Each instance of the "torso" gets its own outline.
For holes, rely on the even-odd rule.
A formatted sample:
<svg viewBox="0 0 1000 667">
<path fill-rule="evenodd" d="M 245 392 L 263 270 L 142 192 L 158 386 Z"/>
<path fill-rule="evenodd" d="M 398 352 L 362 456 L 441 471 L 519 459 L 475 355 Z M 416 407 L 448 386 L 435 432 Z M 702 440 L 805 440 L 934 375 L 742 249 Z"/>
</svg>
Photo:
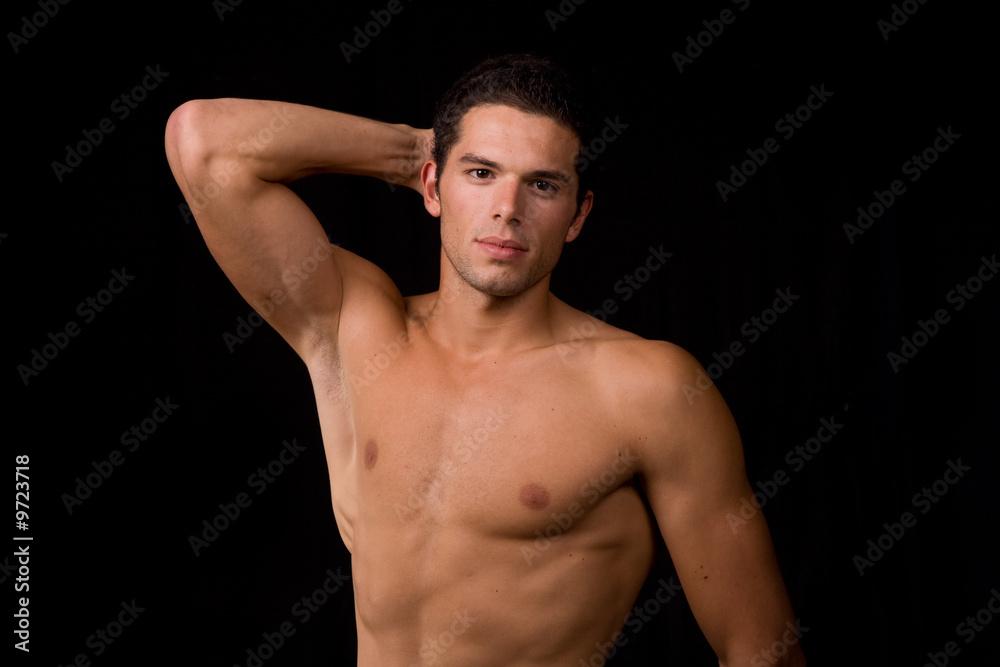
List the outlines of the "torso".
<svg viewBox="0 0 1000 667">
<path fill-rule="evenodd" d="M 339 350 L 329 350 L 310 362 L 330 471 L 333 504 L 339 530 L 352 555 L 360 665 L 539 665 L 584 663 L 621 628 L 652 563 L 653 527 L 635 482 L 636 448 L 613 389 L 601 367 L 602 347 L 636 343 L 596 338 L 530 350 L 493 362 L 463 364 L 443 353 L 424 327 L 428 297 L 420 297 L 399 307 L 388 300 L 353 328 L 342 326 Z"/>
</svg>

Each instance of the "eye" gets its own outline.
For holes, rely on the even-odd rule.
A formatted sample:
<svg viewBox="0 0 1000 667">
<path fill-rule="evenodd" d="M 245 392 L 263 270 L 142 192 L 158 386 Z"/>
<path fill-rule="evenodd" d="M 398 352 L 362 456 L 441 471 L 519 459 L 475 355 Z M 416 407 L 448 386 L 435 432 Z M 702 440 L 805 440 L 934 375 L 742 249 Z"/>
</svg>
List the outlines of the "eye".
<svg viewBox="0 0 1000 667">
<path fill-rule="evenodd" d="M 474 179 L 480 180 L 484 180 L 490 177 L 492 173 L 489 169 L 483 168 L 474 168 L 476 169 L 471 169 L 468 173 L 472 175 Z"/>
<path fill-rule="evenodd" d="M 544 193 L 553 194 L 558 191 L 558 187 L 554 184 L 548 181 L 542 180 L 537 180 L 532 183 L 532 185 L 534 188 Z"/>
</svg>

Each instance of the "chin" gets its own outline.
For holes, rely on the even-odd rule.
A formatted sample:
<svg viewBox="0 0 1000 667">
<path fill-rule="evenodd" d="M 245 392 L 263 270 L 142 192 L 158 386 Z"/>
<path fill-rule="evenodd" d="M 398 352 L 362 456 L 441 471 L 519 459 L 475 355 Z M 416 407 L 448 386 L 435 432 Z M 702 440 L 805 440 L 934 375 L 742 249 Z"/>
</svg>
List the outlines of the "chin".
<svg viewBox="0 0 1000 667">
<path fill-rule="evenodd" d="M 492 297 L 513 297 L 521 294 L 538 284 L 543 276 L 531 274 L 510 276 L 493 276 L 483 275 L 463 276 L 467 284 L 477 291 Z"/>
</svg>

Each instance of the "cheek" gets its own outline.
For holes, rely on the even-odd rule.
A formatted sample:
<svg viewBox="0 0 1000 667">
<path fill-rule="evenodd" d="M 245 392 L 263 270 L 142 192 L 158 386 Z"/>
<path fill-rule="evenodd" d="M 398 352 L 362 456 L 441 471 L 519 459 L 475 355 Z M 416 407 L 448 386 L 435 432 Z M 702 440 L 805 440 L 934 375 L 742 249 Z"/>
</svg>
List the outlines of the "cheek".
<svg viewBox="0 0 1000 667">
<path fill-rule="evenodd" d="M 461 207 L 457 207 L 453 201 L 446 202 L 442 199 L 440 222 L 440 235 L 443 243 L 447 245 L 454 246 L 460 245 L 465 229 L 467 225 L 463 222 L 467 216 L 467 212 Z"/>
<path fill-rule="evenodd" d="M 451 188 L 447 192 L 443 192 L 440 198 L 442 223 L 455 231 L 468 226 L 470 222 L 483 218 L 483 213 L 486 202 L 482 194 L 474 192 L 469 192 L 458 189 Z"/>
<path fill-rule="evenodd" d="M 547 226 L 559 226 L 568 225 L 575 216 L 576 209 L 575 202 L 564 196 L 553 199 L 534 196 L 526 199 L 525 209 L 531 218 L 542 222 Z"/>
</svg>

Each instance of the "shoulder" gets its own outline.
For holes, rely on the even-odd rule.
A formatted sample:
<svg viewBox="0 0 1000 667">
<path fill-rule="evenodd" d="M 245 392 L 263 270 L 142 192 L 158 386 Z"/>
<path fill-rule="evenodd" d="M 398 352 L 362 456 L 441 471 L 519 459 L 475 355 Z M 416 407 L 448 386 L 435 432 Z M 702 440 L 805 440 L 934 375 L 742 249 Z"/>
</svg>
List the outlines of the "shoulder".
<svg viewBox="0 0 1000 667">
<path fill-rule="evenodd" d="M 681 346 L 667 341 L 646 339 L 595 320 L 579 320 L 575 326 L 579 334 L 561 342 L 563 363 L 575 366 L 610 427 L 631 446 L 635 447 L 646 464 L 656 461 L 673 465 L 697 451 L 703 452 L 714 442 L 728 450 L 739 441 L 729 408 L 699 361 Z"/>
<path fill-rule="evenodd" d="M 631 422 L 638 425 L 668 417 L 675 422 L 682 416 L 690 416 L 690 412 L 697 400 L 717 391 L 699 361 L 690 353 L 679 345 L 664 340 L 648 340 L 637 336 L 609 341 L 597 348 L 594 361 L 596 369 L 621 409 L 631 414 Z"/>
<path fill-rule="evenodd" d="M 398 288 L 389 276 L 382 269 L 372 262 L 335 244 L 331 244 L 330 249 L 338 264 L 344 280 L 345 299 L 350 292 L 358 291 L 361 296 L 371 296 L 375 294 L 380 294 L 401 308 L 403 304 L 403 298 Z"/>
<path fill-rule="evenodd" d="M 562 362 L 590 375 L 611 393 L 624 397 L 631 402 L 635 399 L 655 400 L 661 405 L 683 399 L 687 388 L 705 391 L 711 384 L 701 365 L 693 355 L 678 345 L 667 341 L 647 339 L 570 308 L 559 327 L 560 334 L 554 349 Z"/>
<path fill-rule="evenodd" d="M 367 354 L 369 342 L 382 342 L 396 336 L 399 329 L 405 328 L 405 301 L 394 281 L 377 265 L 352 252 L 331 244 L 331 250 L 342 277 L 342 305 L 339 319 L 336 325 L 338 351 L 343 352 L 355 349 Z"/>
</svg>

